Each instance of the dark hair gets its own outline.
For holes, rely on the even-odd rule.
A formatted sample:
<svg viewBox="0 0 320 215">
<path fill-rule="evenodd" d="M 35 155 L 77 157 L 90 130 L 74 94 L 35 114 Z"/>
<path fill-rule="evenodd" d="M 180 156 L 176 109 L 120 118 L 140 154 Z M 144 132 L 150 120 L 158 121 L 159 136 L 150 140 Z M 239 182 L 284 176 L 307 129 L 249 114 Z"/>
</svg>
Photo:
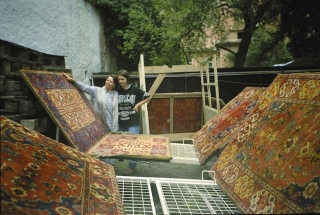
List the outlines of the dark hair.
<svg viewBox="0 0 320 215">
<path fill-rule="evenodd" d="M 131 79 L 129 74 L 127 70 L 120 70 L 118 73 L 118 75 L 122 76 L 126 78 L 128 84 L 132 83 L 131 82 Z"/>
<path fill-rule="evenodd" d="M 111 77 L 113 78 L 113 81 L 115 85 L 115 89 L 118 89 L 119 84 L 117 75 L 111 74 L 106 78 Z"/>
</svg>

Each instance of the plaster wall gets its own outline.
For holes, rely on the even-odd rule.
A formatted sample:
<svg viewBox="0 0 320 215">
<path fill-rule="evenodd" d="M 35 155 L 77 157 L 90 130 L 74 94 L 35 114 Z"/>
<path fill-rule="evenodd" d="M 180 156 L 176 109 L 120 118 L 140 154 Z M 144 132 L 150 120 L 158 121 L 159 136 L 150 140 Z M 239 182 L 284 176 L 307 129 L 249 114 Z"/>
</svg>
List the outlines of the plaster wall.
<svg viewBox="0 0 320 215">
<path fill-rule="evenodd" d="M 111 61 L 112 57 L 105 42 L 104 26 L 98 11 L 90 4 L 83 0 L 0 0 L 0 39 L 10 42 L 44 53 L 52 55 L 65 56 L 66 69 L 71 69 L 75 78 L 83 83 L 90 84 L 91 73 L 110 72 L 115 69 L 110 65 L 114 65 Z"/>
</svg>

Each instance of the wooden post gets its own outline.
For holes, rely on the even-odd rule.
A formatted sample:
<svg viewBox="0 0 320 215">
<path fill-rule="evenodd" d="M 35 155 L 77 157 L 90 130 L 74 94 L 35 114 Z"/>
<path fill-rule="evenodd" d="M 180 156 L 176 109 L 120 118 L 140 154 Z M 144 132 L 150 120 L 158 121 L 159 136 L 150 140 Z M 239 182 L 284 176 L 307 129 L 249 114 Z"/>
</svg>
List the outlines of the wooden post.
<svg viewBox="0 0 320 215">
<path fill-rule="evenodd" d="M 142 128 L 143 132 L 143 134 L 150 134 L 149 125 L 149 118 L 148 114 L 147 103 L 146 103 L 141 106 Z M 140 57 L 139 68 L 138 66 L 139 78 L 140 88 L 145 91 L 146 91 L 145 73 L 144 68 L 144 61 L 143 54 L 141 54 Z"/>
<path fill-rule="evenodd" d="M 213 63 L 214 73 L 215 87 L 216 97 L 215 95 L 216 99 L 216 103 L 217 110 L 218 114 L 220 111 L 220 106 L 219 89 L 218 82 L 217 61 L 216 48 L 214 51 L 212 63 Z"/>
</svg>

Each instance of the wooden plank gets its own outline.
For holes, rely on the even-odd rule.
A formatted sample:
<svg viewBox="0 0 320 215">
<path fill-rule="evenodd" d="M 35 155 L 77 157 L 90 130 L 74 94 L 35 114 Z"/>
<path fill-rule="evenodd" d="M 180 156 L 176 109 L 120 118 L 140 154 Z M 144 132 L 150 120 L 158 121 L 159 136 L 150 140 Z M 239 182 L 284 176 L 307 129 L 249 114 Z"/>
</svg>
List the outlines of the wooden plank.
<svg viewBox="0 0 320 215">
<path fill-rule="evenodd" d="M 46 117 L 41 117 L 43 118 L 38 118 L 38 126 L 43 129 L 47 129 L 55 124 L 53 122 L 51 119 L 52 118 Z"/>
<path fill-rule="evenodd" d="M 14 111 L 18 109 L 18 101 L 4 101 L 4 109 L 9 110 L 14 110 Z"/>
<path fill-rule="evenodd" d="M 0 76 L 0 92 L 4 92 L 5 88 L 5 77 L 4 76 Z"/>
<path fill-rule="evenodd" d="M 36 130 L 34 129 L 38 128 L 38 119 L 21 119 L 20 122 L 20 124 L 24 126 L 33 130 Z"/>
<path fill-rule="evenodd" d="M 149 123 L 148 109 L 147 107 L 148 103 L 146 103 L 141 106 L 141 114 L 142 122 L 143 134 L 150 134 Z M 140 56 L 139 68 L 138 66 L 139 74 L 139 76 L 140 88 L 145 91 L 146 91 L 145 73 L 144 70 L 144 59 L 142 53 Z"/>
<path fill-rule="evenodd" d="M 20 123 L 21 117 L 20 115 L 6 115 L 2 113 L 2 115 L 18 123 Z"/>
<path fill-rule="evenodd" d="M 158 74 L 156 79 L 151 87 L 149 91 L 149 93 L 151 97 L 151 99 L 154 95 L 156 91 L 162 82 L 166 75 L 167 74 Z"/>
<path fill-rule="evenodd" d="M 178 98 L 189 98 L 200 97 L 202 96 L 201 92 L 187 92 L 185 93 L 160 93 L 154 94 L 153 98 L 173 98 L 171 97 Z"/>
<path fill-rule="evenodd" d="M 198 64 L 197 66 L 191 65 L 173 65 L 172 68 L 169 67 L 165 65 L 163 66 L 150 66 L 144 67 L 145 73 L 146 74 L 153 74 L 170 73 L 179 73 L 194 72 L 198 72 L 200 71 L 200 67 Z"/>
<path fill-rule="evenodd" d="M 8 91 L 19 91 L 20 89 L 20 81 L 7 80 L 7 82 L 6 80 L 4 84 L 5 86 L 5 90 Z"/>
<path fill-rule="evenodd" d="M 3 61 L 1 67 L 2 72 L 4 73 L 11 72 L 11 62 L 7 61 Z"/>
<path fill-rule="evenodd" d="M 19 104 L 19 111 L 26 112 L 32 111 L 34 106 L 33 105 L 33 101 L 25 101 L 21 100 Z"/>
<path fill-rule="evenodd" d="M 219 113 L 221 109 L 219 100 L 220 100 L 219 94 L 218 79 L 217 64 L 217 58 L 216 53 L 215 51 L 213 58 L 213 63 L 212 61 L 214 68 L 214 76 L 215 84 L 216 100 L 217 110 Z"/>
</svg>

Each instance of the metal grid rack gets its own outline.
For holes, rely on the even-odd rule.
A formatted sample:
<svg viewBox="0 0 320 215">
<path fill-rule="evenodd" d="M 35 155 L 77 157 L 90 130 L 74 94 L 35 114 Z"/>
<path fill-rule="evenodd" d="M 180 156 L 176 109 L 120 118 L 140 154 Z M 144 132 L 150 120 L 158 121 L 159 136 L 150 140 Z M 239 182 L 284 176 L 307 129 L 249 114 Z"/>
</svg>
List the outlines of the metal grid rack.
<svg viewBox="0 0 320 215">
<path fill-rule="evenodd" d="M 164 215 L 175 214 L 240 214 L 242 213 L 237 207 L 223 191 L 216 182 L 215 180 L 203 180 L 172 178 L 158 178 L 136 177 L 117 176 L 119 188 L 126 214 L 156 214 L 155 206 L 153 199 L 150 183 L 155 183 L 162 211 Z M 215 173 L 211 171 L 202 171 L 205 172 L 210 172 Z"/>
<path fill-rule="evenodd" d="M 155 215 L 156 213 L 154 205 L 153 198 L 150 185 L 150 179 L 143 177 L 135 177 L 117 176 L 117 180 L 119 189 L 126 214 L 151 214 Z"/>
<path fill-rule="evenodd" d="M 170 161 L 170 163 L 176 163 L 193 164 L 200 165 L 199 157 L 199 153 L 196 152 L 194 144 L 193 139 L 185 138 L 183 139 L 183 143 L 174 143 L 172 142 L 170 143 L 171 147 L 171 152 L 172 158 Z M 185 143 L 188 141 L 192 143 L 192 144 Z"/>
<path fill-rule="evenodd" d="M 184 182 L 178 179 L 174 180 L 162 180 L 156 181 L 156 185 L 160 198 L 161 206 L 164 214 L 239 214 L 241 213 L 234 203 L 230 199 L 222 190 L 216 183 L 210 182 L 205 183 L 200 180 L 191 180 L 187 182 Z"/>
</svg>

